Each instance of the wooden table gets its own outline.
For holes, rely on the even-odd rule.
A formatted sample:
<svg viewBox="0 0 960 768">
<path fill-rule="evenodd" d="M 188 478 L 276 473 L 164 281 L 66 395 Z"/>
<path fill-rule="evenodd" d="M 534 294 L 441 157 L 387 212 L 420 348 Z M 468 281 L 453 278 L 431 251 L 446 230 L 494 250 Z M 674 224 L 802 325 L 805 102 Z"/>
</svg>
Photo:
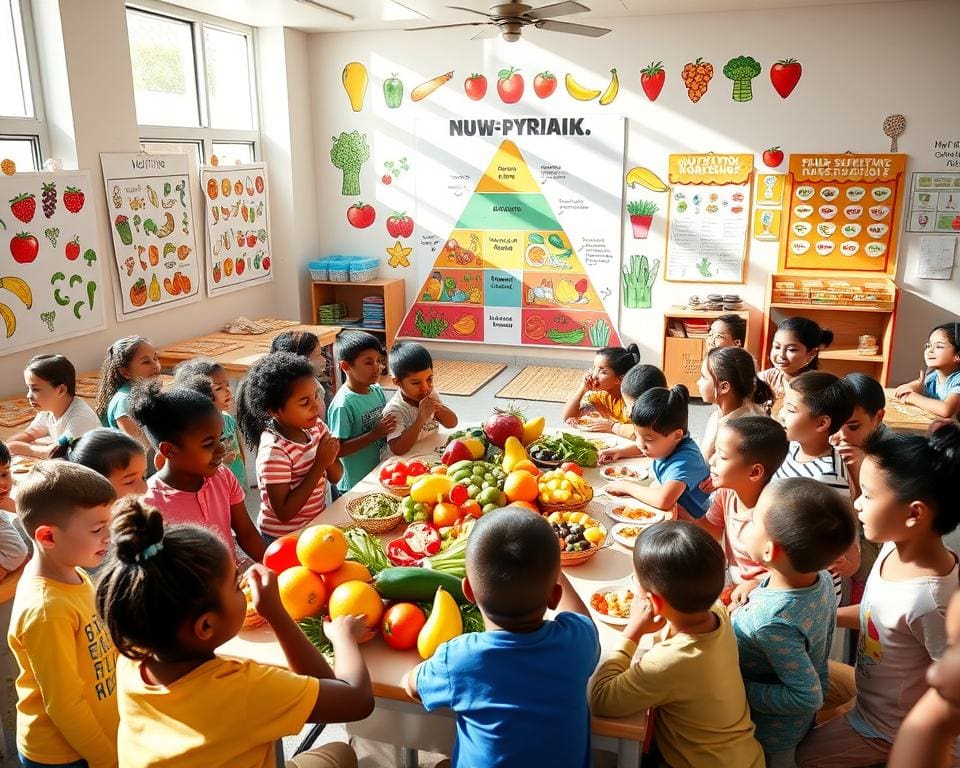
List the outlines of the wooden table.
<svg viewBox="0 0 960 768">
<path fill-rule="evenodd" d="M 421 661 L 416 651 L 401 652 L 389 648 L 379 636 L 362 647 L 364 659 L 370 672 L 377 708 L 372 716 L 362 723 L 350 725 L 351 733 L 405 747 L 407 766 L 416 766 L 416 749 L 451 753 L 455 722 L 450 711 L 427 713 L 420 704 L 409 699 L 402 688 L 403 676 Z M 591 717 L 592 748 L 617 753 L 620 766 L 637 766 L 640 762 L 642 744 L 646 735 L 647 717 L 645 712 L 631 717 L 614 719 Z M 571 584 L 587 605 L 594 590 L 604 585 L 624 581 L 632 572 L 631 552 L 617 543 L 601 551 L 582 565 L 565 570 Z M 218 650 L 222 655 L 252 660 L 274 666 L 287 667 L 286 659 L 269 625 L 241 633 Z M 328 507 L 318 522 L 337 524 L 351 524 L 345 508 L 349 499 L 373 491 L 382 491 L 378 481 L 378 470 L 374 470 L 349 493 Z M 625 646 L 620 630 L 603 623 L 598 624 L 603 659 Z M 425 454 L 442 444 L 443 436 L 438 435 L 431 440 L 418 443 L 411 454 Z M 587 469 L 584 476 L 597 490 L 606 483 L 598 469 Z M 602 439 L 614 446 L 627 443 L 621 438 L 593 433 L 584 437 Z M 648 459 L 636 459 L 619 463 L 647 467 Z M 399 535 L 399 528 L 380 538 L 386 542 Z M 608 529 L 614 522 L 605 518 Z"/>
<path fill-rule="evenodd" d="M 896 389 L 892 388 L 885 389 L 886 405 L 883 423 L 893 430 L 925 435 L 930 425 L 937 417 L 921 408 L 911 404 L 898 401 L 895 396 Z"/>
</svg>

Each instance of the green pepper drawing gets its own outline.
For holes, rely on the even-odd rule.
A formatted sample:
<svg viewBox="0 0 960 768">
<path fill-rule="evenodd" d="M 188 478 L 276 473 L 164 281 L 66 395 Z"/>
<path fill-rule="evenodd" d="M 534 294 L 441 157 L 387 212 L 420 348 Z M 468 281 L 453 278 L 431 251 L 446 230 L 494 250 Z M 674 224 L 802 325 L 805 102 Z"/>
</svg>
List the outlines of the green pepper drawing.
<svg viewBox="0 0 960 768">
<path fill-rule="evenodd" d="M 401 106 L 404 90 L 402 81 L 398 79 L 396 74 L 392 74 L 388 79 L 384 80 L 383 87 L 385 103 L 388 108 L 397 108 Z"/>
<path fill-rule="evenodd" d="M 129 221 L 127 217 L 123 215 L 117 215 L 115 222 L 115 227 L 123 245 L 131 245 L 133 241 L 132 234 Z"/>
</svg>

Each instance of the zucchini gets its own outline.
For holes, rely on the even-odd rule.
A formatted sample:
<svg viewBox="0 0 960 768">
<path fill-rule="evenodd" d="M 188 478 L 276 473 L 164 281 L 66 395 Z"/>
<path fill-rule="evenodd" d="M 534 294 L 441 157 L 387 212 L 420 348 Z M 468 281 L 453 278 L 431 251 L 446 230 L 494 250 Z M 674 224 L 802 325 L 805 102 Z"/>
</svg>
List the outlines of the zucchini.
<svg viewBox="0 0 960 768">
<path fill-rule="evenodd" d="M 463 593 L 461 579 L 446 573 L 419 567 L 391 567 L 383 570 L 375 577 L 374 585 L 378 593 L 386 600 L 414 602 L 432 602 L 438 587 L 442 587 L 452 595 L 458 604 L 465 604 L 469 602 Z"/>
<path fill-rule="evenodd" d="M 563 249 L 566 247 L 564 243 L 562 238 L 556 234 L 551 234 L 548 239 L 548 242 L 554 247 L 559 249 Z"/>
<path fill-rule="evenodd" d="M 533 244 L 537 244 L 542 245 L 544 242 L 543 236 L 538 233 L 534 232 L 528 236 L 528 243 Z"/>
</svg>

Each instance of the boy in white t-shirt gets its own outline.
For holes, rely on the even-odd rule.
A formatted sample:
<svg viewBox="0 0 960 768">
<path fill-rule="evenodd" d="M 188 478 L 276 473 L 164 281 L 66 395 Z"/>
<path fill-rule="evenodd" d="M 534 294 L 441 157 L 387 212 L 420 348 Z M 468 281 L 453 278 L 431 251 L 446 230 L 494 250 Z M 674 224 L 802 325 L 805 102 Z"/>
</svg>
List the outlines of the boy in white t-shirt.
<svg viewBox="0 0 960 768">
<path fill-rule="evenodd" d="M 396 425 L 387 436 L 388 447 L 394 455 L 405 455 L 419 439 L 436 431 L 439 425 L 449 428 L 455 427 L 458 422 L 456 414 L 442 402 L 434 390 L 432 358 L 428 350 L 418 343 L 403 343 L 394 346 L 390 354 L 390 365 L 393 383 L 399 388 L 383 410 L 383 417 L 392 412 L 396 417 Z"/>
</svg>

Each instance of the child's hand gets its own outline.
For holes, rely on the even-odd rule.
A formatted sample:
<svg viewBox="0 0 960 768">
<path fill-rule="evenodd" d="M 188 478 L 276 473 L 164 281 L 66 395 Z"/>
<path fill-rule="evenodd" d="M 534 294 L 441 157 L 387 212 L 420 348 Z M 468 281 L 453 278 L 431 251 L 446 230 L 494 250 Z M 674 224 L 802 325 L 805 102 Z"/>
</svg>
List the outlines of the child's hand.
<svg viewBox="0 0 960 768">
<path fill-rule="evenodd" d="M 386 437 L 395 429 L 397 422 L 397 417 L 395 413 L 391 412 L 382 417 L 382 419 L 378 425 L 374 428 L 373 433 L 377 439 Z"/>
<path fill-rule="evenodd" d="M 922 394 L 925 390 L 924 382 L 925 378 L 925 372 L 920 370 L 918 379 L 904 384 L 898 387 L 895 394 L 896 398 L 900 400 L 906 399 L 911 393 Z"/>
<path fill-rule="evenodd" d="M 334 646 L 351 643 L 356 645 L 369 631 L 364 621 L 365 615 L 356 616 L 350 615 L 344 615 L 336 618 L 324 625 L 324 632 Z"/>
<path fill-rule="evenodd" d="M 250 589 L 252 605 L 259 615 L 272 625 L 275 621 L 289 615 L 283 607 L 279 594 L 276 574 L 271 570 L 260 564 L 254 564 L 246 572 L 243 577 Z"/>
<path fill-rule="evenodd" d="M 314 461 L 314 466 L 328 467 L 336 460 L 340 445 L 340 441 L 329 432 L 322 436 L 318 445 Z"/>
<path fill-rule="evenodd" d="M 744 605 L 748 602 L 750 593 L 759 586 L 760 580 L 750 580 L 737 585 L 730 594 L 730 601 L 727 609 L 731 612 Z"/>
<path fill-rule="evenodd" d="M 429 420 L 435 413 L 440 402 L 431 396 L 427 396 L 419 402 L 418 407 L 419 416 L 425 422 Z"/>
<path fill-rule="evenodd" d="M 577 423 L 575 426 L 582 431 L 589 432 L 612 432 L 613 426 L 612 420 L 601 418 L 588 418 L 587 420 Z"/>
<path fill-rule="evenodd" d="M 619 480 L 608 483 L 603 489 L 604 494 L 618 496 L 629 496 L 632 489 L 631 484 L 626 481 Z"/>
<path fill-rule="evenodd" d="M 634 596 L 631 606 L 629 622 L 623 631 L 624 635 L 635 642 L 639 637 L 656 632 L 663 628 L 665 624 L 663 617 L 655 614 L 654 608 L 650 600 L 638 591 Z"/>
</svg>

